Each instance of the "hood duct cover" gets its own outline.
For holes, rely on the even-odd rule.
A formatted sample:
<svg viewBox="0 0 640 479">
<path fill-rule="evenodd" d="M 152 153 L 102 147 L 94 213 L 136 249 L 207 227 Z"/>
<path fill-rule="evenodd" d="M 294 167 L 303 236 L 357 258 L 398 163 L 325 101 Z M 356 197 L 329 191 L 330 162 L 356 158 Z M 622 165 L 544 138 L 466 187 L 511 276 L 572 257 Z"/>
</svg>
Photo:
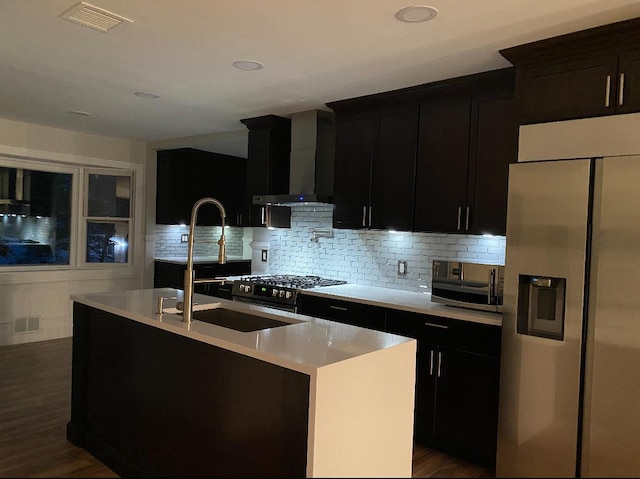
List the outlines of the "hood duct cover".
<svg viewBox="0 0 640 479">
<path fill-rule="evenodd" d="M 291 150 L 289 160 L 289 193 L 273 195 L 253 195 L 253 204 L 272 204 L 289 206 L 300 204 L 332 204 L 335 148 L 335 116 L 330 112 L 315 110 L 291 114 Z"/>
<path fill-rule="evenodd" d="M 30 215 L 30 203 L 29 201 L 30 193 L 29 189 L 30 185 L 30 171 L 19 168 L 0 168 L 0 214 Z"/>
</svg>

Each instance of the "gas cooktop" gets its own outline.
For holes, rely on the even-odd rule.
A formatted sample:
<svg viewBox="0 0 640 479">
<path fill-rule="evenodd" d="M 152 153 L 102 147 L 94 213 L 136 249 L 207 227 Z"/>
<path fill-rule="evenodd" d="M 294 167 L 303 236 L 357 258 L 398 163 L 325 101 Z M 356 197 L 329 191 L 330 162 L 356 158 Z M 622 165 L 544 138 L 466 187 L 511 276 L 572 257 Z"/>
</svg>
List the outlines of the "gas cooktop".
<svg viewBox="0 0 640 479">
<path fill-rule="evenodd" d="M 311 275 L 302 276 L 300 275 L 287 275 L 277 274 L 275 275 L 263 275 L 242 277 L 240 281 L 286 288 L 305 289 L 316 287 L 346 284 L 347 281 L 323 278 L 319 276 Z"/>
</svg>

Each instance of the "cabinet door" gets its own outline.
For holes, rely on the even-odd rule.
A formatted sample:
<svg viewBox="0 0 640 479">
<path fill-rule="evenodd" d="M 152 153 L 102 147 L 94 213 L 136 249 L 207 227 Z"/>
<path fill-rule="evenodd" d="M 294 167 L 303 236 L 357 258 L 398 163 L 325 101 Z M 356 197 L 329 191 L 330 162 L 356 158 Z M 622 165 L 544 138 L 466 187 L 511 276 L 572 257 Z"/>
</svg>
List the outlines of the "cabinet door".
<svg viewBox="0 0 640 479">
<path fill-rule="evenodd" d="M 414 438 L 417 442 L 427 445 L 434 446 L 434 433 L 436 381 L 436 370 L 437 346 L 422 341 L 418 341 L 416 364 L 416 386 L 414 416 Z"/>
<path fill-rule="evenodd" d="M 418 152 L 416 167 L 416 185 L 414 219 L 414 231 L 421 231 L 447 233 L 459 232 L 463 226 L 467 191 L 467 169 L 468 165 L 471 104 L 470 97 L 459 100 L 438 104 L 422 104 L 420 108 L 420 128 Z"/>
<path fill-rule="evenodd" d="M 374 115 L 360 117 L 338 117 L 336 124 L 335 179 L 334 202 L 334 228 L 358 229 L 365 227 L 365 221 L 368 217 L 371 165 L 374 148 L 374 136 L 375 122 Z"/>
<path fill-rule="evenodd" d="M 349 301 L 345 301 L 311 295 L 306 295 L 303 293 L 299 297 L 298 313 L 306 315 L 371 329 L 383 331 L 385 328 L 385 309 L 378 307 Z"/>
<path fill-rule="evenodd" d="M 521 124 L 544 122 L 600 116 L 614 113 L 617 88 L 616 74 L 617 55 L 605 55 L 591 58 L 524 69 L 518 72 L 517 83 Z"/>
<path fill-rule="evenodd" d="M 624 53 L 619 56 L 619 67 L 617 106 L 617 113 L 628 113 L 640 111 L 640 50 L 629 52 Z"/>
<path fill-rule="evenodd" d="M 439 348 L 438 352 L 437 378 L 434 432 L 435 441 L 445 449 L 479 464 L 489 467 L 495 466 L 497 431 L 499 376 L 499 360 L 496 358 L 448 348 Z"/>
<path fill-rule="evenodd" d="M 418 106 L 414 105 L 397 111 L 383 112 L 377 115 L 377 131 L 376 150 L 374 154 L 371 173 L 371 221 L 369 226 L 373 228 L 407 231 L 412 230 L 413 218 L 415 173 L 418 133 Z"/>
<path fill-rule="evenodd" d="M 514 98 L 481 98 L 474 98 L 474 117 L 477 121 L 470 155 L 467 199 L 469 207 L 469 215 L 465 217 L 465 232 L 476 234 L 506 235 L 506 219 L 508 176 L 509 164 L 517 161 L 518 138 L 518 126 L 515 110 Z"/>
</svg>

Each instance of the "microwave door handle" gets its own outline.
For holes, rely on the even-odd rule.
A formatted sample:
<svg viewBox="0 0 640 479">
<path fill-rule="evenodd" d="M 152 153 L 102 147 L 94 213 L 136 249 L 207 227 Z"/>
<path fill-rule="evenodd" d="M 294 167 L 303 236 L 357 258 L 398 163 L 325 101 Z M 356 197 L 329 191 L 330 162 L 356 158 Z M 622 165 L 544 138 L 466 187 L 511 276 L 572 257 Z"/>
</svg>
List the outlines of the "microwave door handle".
<svg viewBox="0 0 640 479">
<path fill-rule="evenodd" d="M 491 306 L 491 301 L 494 294 L 495 288 L 495 269 L 491 269 L 489 272 L 489 278 L 487 292 L 487 304 Z"/>
</svg>

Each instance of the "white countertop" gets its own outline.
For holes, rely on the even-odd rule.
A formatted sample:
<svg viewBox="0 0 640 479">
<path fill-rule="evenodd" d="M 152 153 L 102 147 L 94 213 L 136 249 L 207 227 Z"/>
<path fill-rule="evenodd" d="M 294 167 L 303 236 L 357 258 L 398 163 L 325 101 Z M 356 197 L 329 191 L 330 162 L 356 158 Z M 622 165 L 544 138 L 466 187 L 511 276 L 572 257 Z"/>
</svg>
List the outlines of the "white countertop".
<svg viewBox="0 0 640 479">
<path fill-rule="evenodd" d="M 187 258 L 185 254 L 181 256 L 173 256 L 155 257 L 154 260 L 163 262 L 181 264 L 187 264 Z M 209 256 L 194 256 L 192 261 L 196 264 L 201 263 L 218 263 L 218 255 L 211 255 Z M 227 262 L 251 261 L 251 258 L 244 258 L 241 256 L 227 256 Z"/>
<path fill-rule="evenodd" d="M 346 300 L 383 307 L 392 308 L 408 311 L 492 325 L 502 326 L 502 315 L 498 313 L 487 312 L 451 306 L 432 302 L 430 293 L 421 293 L 377 287 L 352 284 L 346 284 L 306 289 L 301 294 L 305 294 Z"/>
<path fill-rule="evenodd" d="M 244 303 L 230 301 L 205 295 L 194 294 L 194 310 L 212 307 L 222 307 L 236 311 L 240 311 L 289 322 L 297 323 L 253 332 L 241 332 L 195 320 L 188 326 L 179 315 L 168 313 L 162 315 L 156 314 L 158 297 L 165 296 L 165 309 L 174 307 L 176 301 L 182 301 L 184 291 L 170 288 L 161 288 L 108 293 L 73 295 L 71 300 L 142 323 L 196 340 L 308 374 L 315 374 L 317 369 L 383 349 L 389 348 L 416 340 L 396 335 Z"/>
</svg>

